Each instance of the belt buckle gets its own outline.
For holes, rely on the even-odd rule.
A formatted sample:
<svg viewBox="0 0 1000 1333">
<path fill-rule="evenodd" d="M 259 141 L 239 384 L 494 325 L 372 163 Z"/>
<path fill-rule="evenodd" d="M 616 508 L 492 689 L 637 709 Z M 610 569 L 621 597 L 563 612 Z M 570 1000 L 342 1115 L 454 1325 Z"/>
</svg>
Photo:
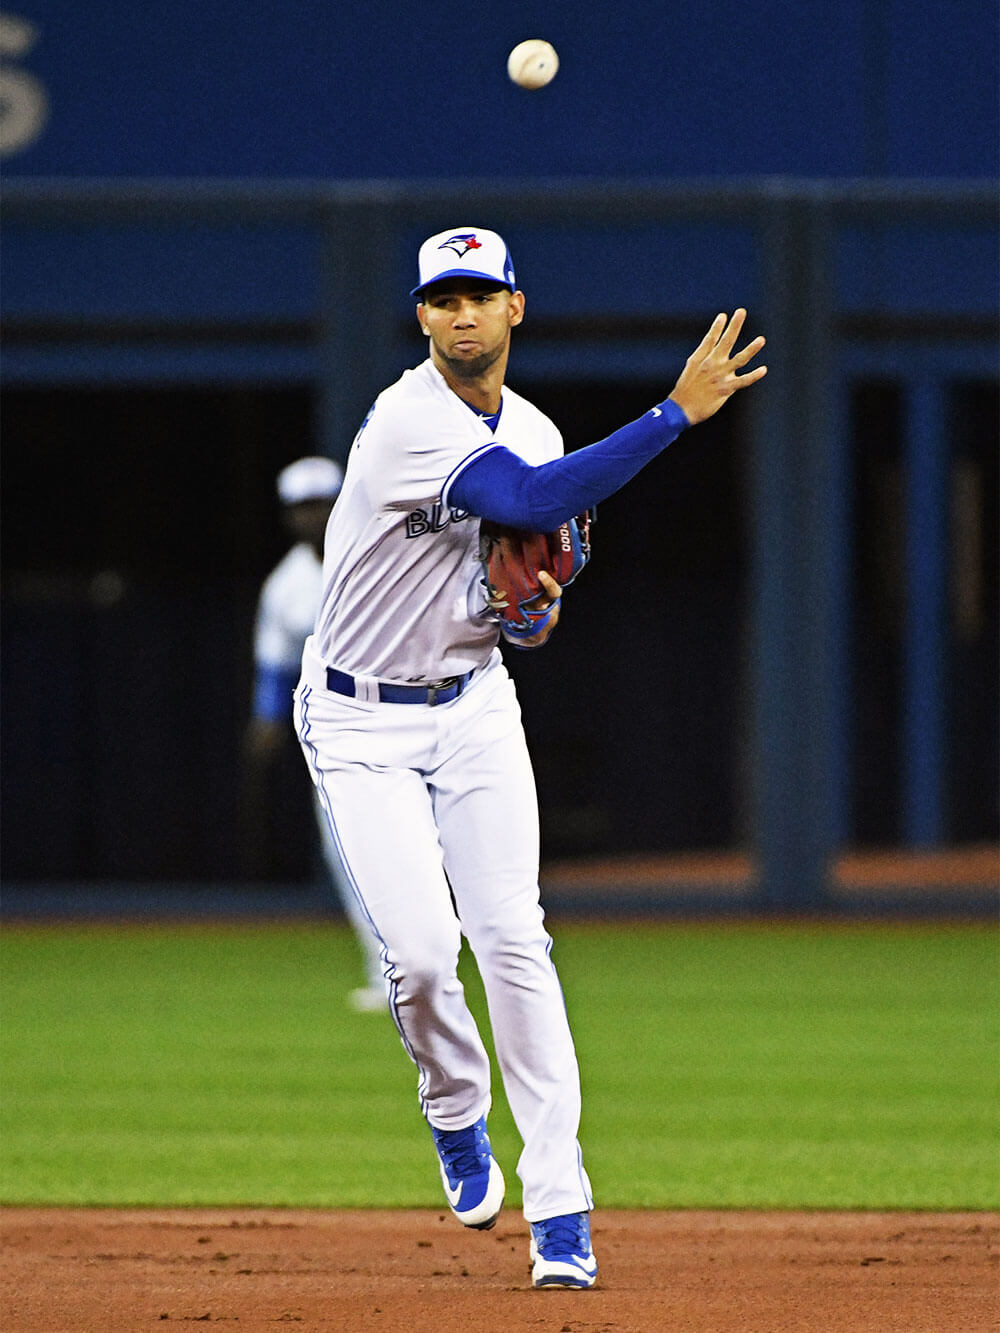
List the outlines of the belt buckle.
<svg viewBox="0 0 1000 1333">
<path fill-rule="evenodd" d="M 428 706 L 436 706 L 438 702 L 438 692 L 448 688 L 456 683 L 458 677 L 452 677 L 439 680 L 434 682 L 428 686 L 428 695 L 427 700 Z"/>
</svg>

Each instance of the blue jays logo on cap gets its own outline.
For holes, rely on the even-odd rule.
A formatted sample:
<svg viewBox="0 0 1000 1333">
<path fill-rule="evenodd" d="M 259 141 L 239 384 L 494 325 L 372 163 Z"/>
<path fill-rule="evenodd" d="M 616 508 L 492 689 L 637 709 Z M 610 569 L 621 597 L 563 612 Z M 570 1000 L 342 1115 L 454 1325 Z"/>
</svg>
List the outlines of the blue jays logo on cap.
<svg viewBox="0 0 1000 1333">
<path fill-rule="evenodd" d="M 497 233 L 483 228 L 462 228 L 442 231 L 424 241 L 418 256 L 419 282 L 410 294 L 420 298 L 422 290 L 436 282 L 456 277 L 477 278 L 503 286 L 512 291 L 516 290 L 515 276 L 510 254 L 505 242 Z"/>
<path fill-rule="evenodd" d="M 471 250 L 476 250 L 482 248 L 482 243 L 477 240 L 474 233 L 463 233 L 454 235 L 440 245 L 437 249 L 451 249 L 461 258 Z"/>
</svg>

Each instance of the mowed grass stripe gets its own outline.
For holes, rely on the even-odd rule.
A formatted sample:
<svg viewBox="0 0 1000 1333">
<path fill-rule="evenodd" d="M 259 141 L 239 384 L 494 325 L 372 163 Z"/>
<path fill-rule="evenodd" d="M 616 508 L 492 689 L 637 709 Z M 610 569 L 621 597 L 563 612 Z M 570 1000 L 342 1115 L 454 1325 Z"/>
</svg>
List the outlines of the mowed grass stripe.
<svg viewBox="0 0 1000 1333">
<path fill-rule="evenodd" d="M 997 1162 L 998 953 L 995 932 L 984 925 L 891 924 L 576 923 L 554 919 L 551 931 L 581 1063 L 584 1093 L 583 1143 L 599 1206 L 708 1207 L 995 1208 L 1000 1205 Z M 269 1204 L 295 1206 L 439 1206 L 443 1203 L 430 1138 L 417 1108 L 414 1072 L 386 1015 L 356 1015 L 347 1008 L 346 993 L 362 979 L 354 940 L 341 924 L 7 926 L 0 937 L 0 1196 L 5 1202 L 103 1204 Z M 516 1159 L 521 1146 L 496 1077 L 491 1132 L 509 1181 L 509 1206 L 518 1206 Z M 467 954 L 461 963 L 468 994 L 492 1052 L 481 985 Z"/>
</svg>

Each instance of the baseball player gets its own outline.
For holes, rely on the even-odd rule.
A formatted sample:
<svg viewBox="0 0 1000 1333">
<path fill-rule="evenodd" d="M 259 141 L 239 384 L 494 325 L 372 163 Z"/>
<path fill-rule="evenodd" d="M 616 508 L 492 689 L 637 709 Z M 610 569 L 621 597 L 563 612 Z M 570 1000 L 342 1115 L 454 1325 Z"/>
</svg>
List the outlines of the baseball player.
<svg viewBox="0 0 1000 1333">
<path fill-rule="evenodd" d="M 461 933 L 467 937 L 482 975 L 500 1072 L 523 1146 L 519 1161 L 534 1287 L 590 1288 L 598 1275 L 588 1227 L 593 1198 L 578 1142 L 580 1086 L 574 1046 L 539 901 L 537 801 L 515 693 L 498 648 L 500 629 L 482 578 L 478 543 L 480 519 L 545 533 L 616 491 L 685 428 L 713 414 L 738 389 L 761 379 L 765 366 L 739 374 L 764 344 L 762 337 L 735 351 L 746 312 L 717 316 L 667 398 L 606 439 L 566 456 L 555 424 L 504 384 L 512 331 L 523 320 L 525 305 L 507 247 L 495 232 L 468 226 L 434 234 L 420 247 L 416 315 L 429 344 L 429 358 L 380 394 L 352 444 L 342 493 L 326 532 L 323 603 L 305 649 L 295 708 L 300 741 L 346 870 L 379 942 L 390 1007 L 404 1046 L 417 1068 L 419 1101 L 436 1147 L 450 1210 L 469 1228 L 492 1228 L 504 1199 L 504 1177 L 491 1149 L 486 1119 L 491 1103 L 489 1061 L 456 972 Z M 541 647 L 558 623 L 561 587 L 543 573 L 533 624 L 513 637 L 521 647 Z"/>
<path fill-rule="evenodd" d="M 276 486 L 284 523 L 296 541 L 264 582 L 258 601 L 254 639 L 255 674 L 252 713 L 247 729 L 245 753 L 251 776 L 260 775 L 270 765 L 286 737 L 291 718 L 292 696 L 300 671 L 303 646 L 312 628 L 321 598 L 323 535 L 329 515 L 342 486 L 343 473 L 340 465 L 327 457 L 311 456 L 298 459 L 279 472 Z M 316 807 L 323 855 L 330 878 L 361 944 L 368 984 L 349 992 L 349 1004 L 359 1011 L 386 1010 L 387 997 L 379 956 L 379 945 L 345 875 L 325 814 L 317 801 Z"/>
</svg>

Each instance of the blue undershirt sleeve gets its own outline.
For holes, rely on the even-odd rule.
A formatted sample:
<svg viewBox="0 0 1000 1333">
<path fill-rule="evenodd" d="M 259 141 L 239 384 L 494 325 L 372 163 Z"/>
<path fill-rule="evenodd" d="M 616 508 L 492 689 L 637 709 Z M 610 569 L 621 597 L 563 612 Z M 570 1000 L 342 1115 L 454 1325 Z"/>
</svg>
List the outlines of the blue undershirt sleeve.
<svg viewBox="0 0 1000 1333">
<path fill-rule="evenodd" d="M 448 504 L 483 518 L 528 531 L 547 532 L 616 492 L 676 438 L 689 423 L 682 409 L 669 399 L 602 440 L 542 465 L 532 466 L 501 445 L 475 456 L 448 486 Z"/>
<path fill-rule="evenodd" d="M 292 696 L 299 677 L 299 670 L 264 664 L 258 664 L 255 671 L 254 692 L 252 710 L 253 717 L 260 720 L 275 721 L 291 720 L 292 710 Z"/>
</svg>

